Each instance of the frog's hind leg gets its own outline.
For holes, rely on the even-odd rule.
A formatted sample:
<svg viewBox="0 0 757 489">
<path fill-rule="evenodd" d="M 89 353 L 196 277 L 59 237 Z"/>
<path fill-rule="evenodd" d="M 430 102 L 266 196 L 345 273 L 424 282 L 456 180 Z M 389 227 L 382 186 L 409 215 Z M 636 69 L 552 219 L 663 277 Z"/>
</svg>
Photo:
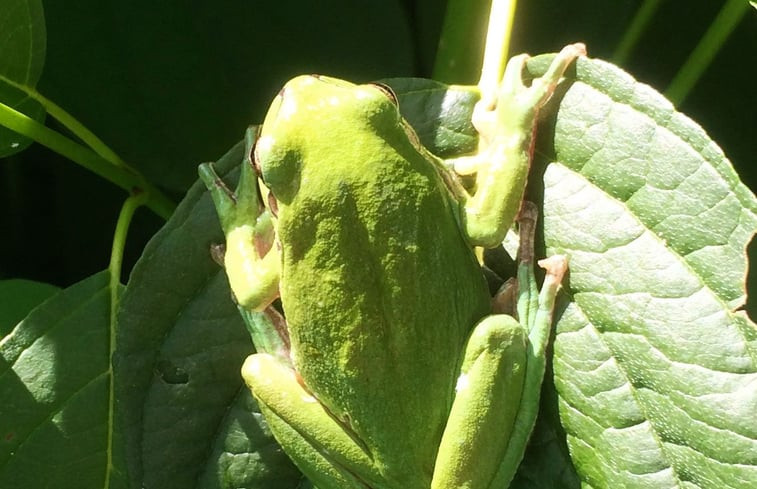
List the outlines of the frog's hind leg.
<svg viewBox="0 0 757 489">
<path fill-rule="evenodd" d="M 367 489 L 381 486 L 375 483 L 382 478 L 375 469 L 369 455 L 301 384 L 293 370 L 284 365 L 275 356 L 260 353 L 249 356 L 242 367 L 242 375 L 257 401 L 276 438 L 303 473 L 320 489 Z"/>
<path fill-rule="evenodd" d="M 484 318 L 475 327 L 465 347 L 456 393 L 437 456 L 431 489 L 490 489 L 508 486 L 522 458 L 538 412 L 540 392 L 545 369 L 545 352 L 551 328 L 555 297 L 567 264 L 565 257 L 555 256 L 539 262 L 548 271 L 541 292 L 537 290 L 533 268 L 533 239 L 536 215 L 536 207 L 527 202 L 519 218 L 521 244 L 519 254 L 517 306 L 519 320 L 505 314 L 496 314 Z"/>
<path fill-rule="evenodd" d="M 441 442 L 434 469 L 432 489 L 474 488 L 489 488 L 508 447 L 508 441 L 519 410 L 521 394 L 525 380 L 527 339 L 525 331 L 513 317 L 505 315 L 493 315 L 485 318 L 476 325 L 466 346 L 455 398 Z"/>
</svg>

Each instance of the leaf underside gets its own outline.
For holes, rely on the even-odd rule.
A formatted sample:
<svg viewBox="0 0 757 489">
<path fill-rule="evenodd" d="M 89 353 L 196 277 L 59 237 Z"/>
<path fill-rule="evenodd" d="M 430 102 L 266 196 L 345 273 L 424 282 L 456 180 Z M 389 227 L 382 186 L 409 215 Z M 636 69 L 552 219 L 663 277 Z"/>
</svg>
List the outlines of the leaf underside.
<svg viewBox="0 0 757 489">
<path fill-rule="evenodd" d="M 746 247 L 757 227 L 757 200 L 739 180 L 728 160 L 700 127 L 677 111 L 661 95 L 608 63 L 581 59 L 576 66 L 576 80 L 562 97 L 553 124 L 553 148 L 541 148 L 549 164 L 544 176 L 544 233 L 548 254 L 561 253 L 570 256 L 570 275 L 564 286 L 570 300 L 557 323 L 554 350 L 554 380 L 558 391 L 560 413 L 574 464 L 585 487 L 641 487 L 732 488 L 757 487 L 757 328 L 739 308 L 745 303 Z M 546 60 L 535 59 L 529 66 L 536 77 L 544 70 Z"/>
</svg>

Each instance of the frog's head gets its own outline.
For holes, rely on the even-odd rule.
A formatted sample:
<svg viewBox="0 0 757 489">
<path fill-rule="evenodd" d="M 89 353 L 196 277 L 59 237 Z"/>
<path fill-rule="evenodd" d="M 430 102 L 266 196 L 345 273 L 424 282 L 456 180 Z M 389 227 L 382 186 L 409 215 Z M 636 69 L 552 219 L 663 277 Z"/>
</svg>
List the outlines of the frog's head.
<svg viewBox="0 0 757 489">
<path fill-rule="evenodd" d="M 277 200 L 285 204 L 295 196 L 300 186 L 300 177 L 305 169 L 316 171 L 328 168 L 336 169 L 341 161 L 354 161 L 356 153 L 365 139 L 385 134 L 385 127 L 396 127 L 401 120 L 396 98 L 390 89 L 376 84 L 356 85 L 346 81 L 317 75 L 306 75 L 294 78 L 286 84 L 271 104 L 263 123 L 254 151 L 255 164 L 264 182 L 271 190 Z"/>
</svg>

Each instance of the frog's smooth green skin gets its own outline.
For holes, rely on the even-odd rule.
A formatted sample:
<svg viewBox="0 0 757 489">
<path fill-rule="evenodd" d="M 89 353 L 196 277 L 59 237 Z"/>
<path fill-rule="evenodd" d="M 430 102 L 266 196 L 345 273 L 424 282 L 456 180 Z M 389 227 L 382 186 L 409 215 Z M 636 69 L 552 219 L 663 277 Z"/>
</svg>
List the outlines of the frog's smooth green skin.
<svg viewBox="0 0 757 489">
<path fill-rule="evenodd" d="M 306 76 L 291 79 L 272 103 L 254 146 L 254 161 L 245 161 L 236 195 L 229 193 L 207 165 L 199 170 L 216 202 L 227 239 L 225 264 L 232 289 L 241 307 L 261 312 L 280 294 L 291 344 L 290 362 L 264 352 L 249 356 L 241 373 L 266 414 L 276 438 L 318 488 L 441 489 L 507 487 L 519 463 L 536 414 L 553 301 L 564 267 L 564 259 L 551 263 L 541 296 L 537 297 L 529 255 L 520 267 L 519 318 L 491 313 L 489 294 L 472 246 L 498 246 L 519 210 L 527 178 L 535 117 L 572 60 L 585 53 L 582 45 L 571 45 L 558 54 L 546 75 L 526 88 L 520 79 L 525 56 L 511 59 L 497 94 L 484 94 L 473 121 L 482 136 L 478 154 L 455 163 L 476 175 L 476 191 L 469 195 L 445 164 L 426 152 L 401 116 L 392 95 L 377 85 L 358 85 L 326 77 Z M 265 210 L 256 198 L 260 191 L 253 163 L 269 191 Z M 275 228 L 275 242 L 268 231 Z"/>
</svg>

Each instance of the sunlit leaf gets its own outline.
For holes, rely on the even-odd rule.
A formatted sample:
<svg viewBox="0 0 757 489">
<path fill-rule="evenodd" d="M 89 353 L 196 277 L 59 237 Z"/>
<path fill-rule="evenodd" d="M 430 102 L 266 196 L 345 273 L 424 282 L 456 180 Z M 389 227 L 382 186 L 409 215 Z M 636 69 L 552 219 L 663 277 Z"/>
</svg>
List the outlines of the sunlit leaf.
<svg viewBox="0 0 757 489">
<path fill-rule="evenodd" d="M 757 200 L 738 178 L 722 152 L 694 122 L 677 112 L 661 95 L 609 64 L 583 59 L 578 62 L 575 82 L 561 99 L 554 126 L 553 148 L 541 147 L 550 163 L 545 174 L 544 231 L 549 253 L 564 253 L 570 257 L 570 276 L 565 285 L 571 301 L 558 322 L 554 361 L 555 381 L 560 398 L 560 414 L 575 465 L 584 483 L 591 487 L 630 487 L 743 488 L 757 485 L 757 328 L 739 308 L 745 303 L 746 246 L 757 228 Z M 530 65 L 536 74 L 545 68 L 540 59 Z"/>
</svg>

